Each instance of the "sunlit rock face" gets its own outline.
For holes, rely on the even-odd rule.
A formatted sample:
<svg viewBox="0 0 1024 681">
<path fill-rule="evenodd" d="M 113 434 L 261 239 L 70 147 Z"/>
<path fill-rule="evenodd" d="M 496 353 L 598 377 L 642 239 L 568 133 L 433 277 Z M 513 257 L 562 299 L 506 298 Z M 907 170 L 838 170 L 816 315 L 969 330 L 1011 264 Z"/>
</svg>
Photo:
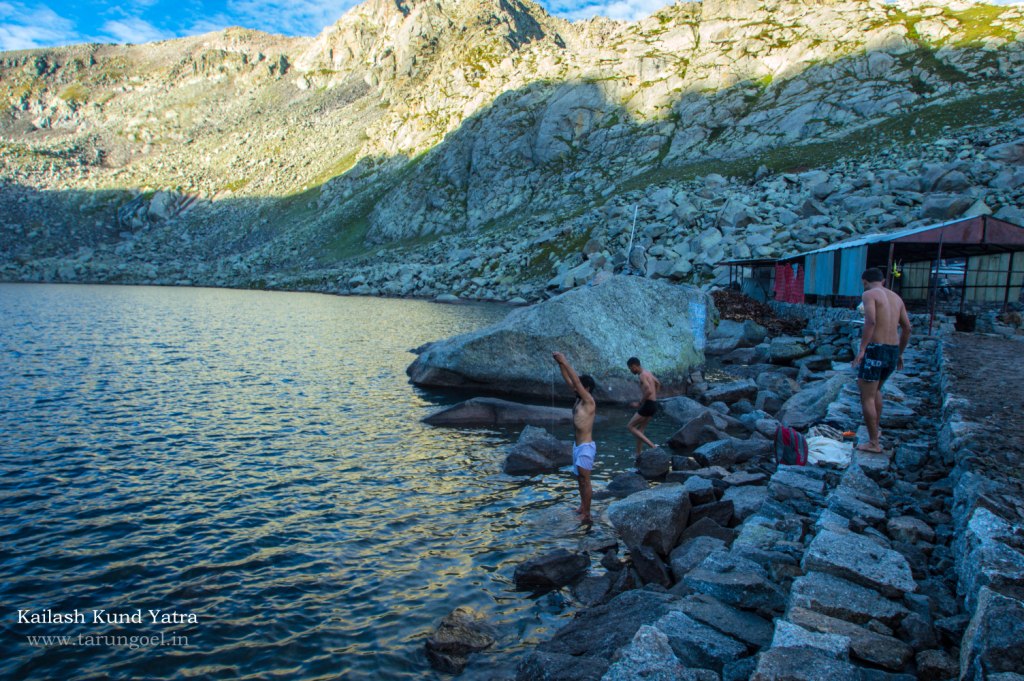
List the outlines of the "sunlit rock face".
<svg viewBox="0 0 1024 681">
<path fill-rule="evenodd" d="M 713 326 L 715 312 L 708 296 L 695 287 L 681 286 L 636 277 L 618 276 L 589 287 L 579 288 L 532 307 L 517 310 L 493 326 L 429 345 L 407 370 L 413 382 L 420 385 L 454 387 L 539 398 L 571 396 L 551 355 L 556 350 L 564 353 L 579 374 L 589 374 L 597 381 L 597 399 L 620 402 L 633 401 L 640 397 L 637 379 L 626 367 L 626 361 L 634 356 L 658 376 L 667 395 L 684 391 L 691 369 L 703 363 L 703 348 L 707 333 Z"/>
</svg>

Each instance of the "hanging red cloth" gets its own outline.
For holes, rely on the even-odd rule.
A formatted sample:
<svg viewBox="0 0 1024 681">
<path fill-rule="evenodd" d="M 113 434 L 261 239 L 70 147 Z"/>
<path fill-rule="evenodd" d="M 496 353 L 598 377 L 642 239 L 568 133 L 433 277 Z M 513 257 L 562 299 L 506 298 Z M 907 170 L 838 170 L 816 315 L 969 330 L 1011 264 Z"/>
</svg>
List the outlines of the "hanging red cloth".
<svg viewBox="0 0 1024 681">
<path fill-rule="evenodd" d="M 802 265 L 782 264 L 777 264 L 775 270 L 775 300 L 782 302 L 804 304 L 804 270 Z"/>
</svg>

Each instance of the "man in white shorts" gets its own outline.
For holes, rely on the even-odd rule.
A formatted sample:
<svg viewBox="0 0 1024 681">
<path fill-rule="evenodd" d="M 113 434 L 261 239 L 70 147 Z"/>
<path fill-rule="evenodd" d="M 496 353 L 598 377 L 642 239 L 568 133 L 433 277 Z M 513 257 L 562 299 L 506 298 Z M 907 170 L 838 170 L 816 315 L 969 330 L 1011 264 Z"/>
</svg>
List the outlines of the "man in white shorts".
<svg viewBox="0 0 1024 681">
<path fill-rule="evenodd" d="M 575 436 L 573 452 L 573 463 L 574 471 L 577 476 L 581 503 L 576 512 L 581 524 L 593 524 L 590 511 L 592 492 L 591 475 L 596 455 L 596 445 L 593 440 L 592 434 L 596 411 L 596 404 L 592 394 L 595 387 L 594 379 L 588 375 L 578 376 L 561 352 L 554 352 L 553 357 L 560 369 L 564 380 L 575 391 L 576 399 L 573 408 L 573 421 Z"/>
</svg>

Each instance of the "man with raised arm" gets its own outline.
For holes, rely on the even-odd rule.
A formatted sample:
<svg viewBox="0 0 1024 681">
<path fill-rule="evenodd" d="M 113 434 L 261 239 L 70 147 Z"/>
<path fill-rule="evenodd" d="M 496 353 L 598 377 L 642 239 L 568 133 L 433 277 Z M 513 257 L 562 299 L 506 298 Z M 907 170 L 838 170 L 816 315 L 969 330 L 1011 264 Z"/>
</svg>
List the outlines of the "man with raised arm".
<svg viewBox="0 0 1024 681">
<path fill-rule="evenodd" d="M 870 441 L 857 446 L 862 451 L 878 453 L 882 451 L 879 428 L 883 408 L 882 387 L 893 371 L 903 368 L 903 354 L 909 342 L 911 326 L 904 302 L 900 296 L 884 287 L 882 272 L 876 268 L 869 268 L 862 274 L 864 317 L 864 325 L 859 352 L 853 361 L 852 366 L 858 369 L 858 386 L 860 391 L 862 410 Z"/>
<path fill-rule="evenodd" d="M 581 503 L 577 513 L 581 524 L 591 524 L 591 499 L 592 495 L 591 476 L 596 454 L 596 445 L 593 440 L 593 427 L 596 411 L 596 404 L 592 394 L 595 387 L 594 379 L 588 375 L 579 376 L 561 352 L 554 352 L 553 357 L 560 369 L 563 378 L 577 396 L 572 411 L 575 440 L 573 450 L 573 463 L 574 471 L 577 476 Z"/>
</svg>

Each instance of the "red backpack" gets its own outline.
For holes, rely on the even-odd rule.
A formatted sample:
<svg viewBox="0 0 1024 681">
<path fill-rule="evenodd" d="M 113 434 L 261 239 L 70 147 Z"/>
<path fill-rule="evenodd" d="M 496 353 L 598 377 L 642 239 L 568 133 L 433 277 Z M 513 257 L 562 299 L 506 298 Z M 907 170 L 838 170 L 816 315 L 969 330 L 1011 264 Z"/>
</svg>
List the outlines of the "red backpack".
<svg viewBox="0 0 1024 681">
<path fill-rule="evenodd" d="M 780 425 L 775 433 L 774 444 L 775 459 L 777 464 L 802 466 L 807 464 L 808 454 L 808 446 L 805 437 L 791 426 Z"/>
</svg>

